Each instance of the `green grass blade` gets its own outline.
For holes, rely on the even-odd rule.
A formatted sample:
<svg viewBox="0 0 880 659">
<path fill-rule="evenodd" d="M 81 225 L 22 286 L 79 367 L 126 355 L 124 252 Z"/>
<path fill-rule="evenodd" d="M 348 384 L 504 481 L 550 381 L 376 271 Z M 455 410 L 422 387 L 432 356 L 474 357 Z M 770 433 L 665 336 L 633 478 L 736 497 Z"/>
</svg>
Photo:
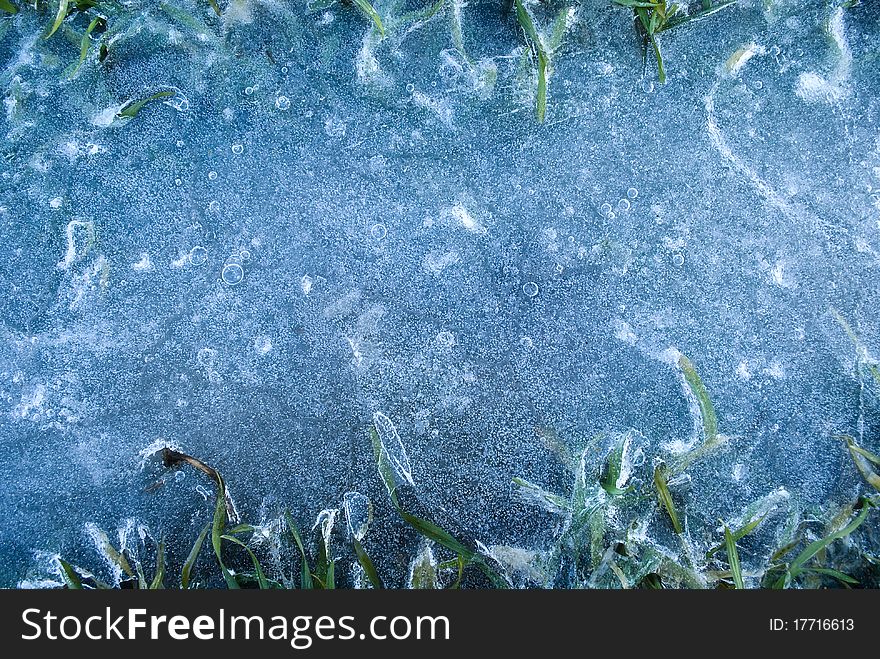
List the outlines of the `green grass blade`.
<svg viewBox="0 0 880 659">
<path fill-rule="evenodd" d="M 729 528 L 725 524 L 724 533 L 725 545 L 731 574 L 733 579 L 735 588 L 741 590 L 745 588 L 742 573 L 741 565 L 735 539 Z"/>
<path fill-rule="evenodd" d="M 622 436 L 616 443 L 606 458 L 602 473 L 600 477 L 600 484 L 605 491 L 612 495 L 617 496 L 627 493 L 630 488 L 619 488 L 618 485 L 629 438 L 628 436 Z"/>
<path fill-rule="evenodd" d="M 676 534 L 682 534 L 682 527 L 675 508 L 668 486 L 669 471 L 665 464 L 662 462 L 655 467 L 653 478 L 654 483 L 660 505 L 667 513 Z"/>
<path fill-rule="evenodd" d="M 858 514 L 854 517 L 850 523 L 841 529 L 811 543 L 803 551 L 791 564 L 788 569 L 792 579 L 797 577 L 801 573 L 808 569 L 814 569 L 805 567 L 806 563 L 812 559 L 815 555 L 837 540 L 844 538 L 852 533 L 864 522 L 874 504 L 868 499 L 863 497 L 861 500 L 862 507 Z"/>
<path fill-rule="evenodd" d="M 166 567 L 165 564 L 165 544 L 163 539 L 157 546 L 156 563 L 156 573 L 149 587 L 150 590 L 164 589 L 164 579 Z"/>
<path fill-rule="evenodd" d="M 239 585 L 232 574 L 228 569 L 222 559 L 222 544 L 223 534 L 226 523 L 227 510 L 226 507 L 226 494 L 225 485 L 218 473 L 218 478 L 216 482 L 216 501 L 214 515 L 212 525 L 211 540 L 213 549 L 228 589 L 238 589 Z"/>
<path fill-rule="evenodd" d="M 697 401 L 703 425 L 704 436 L 706 443 L 715 441 L 718 435 L 717 416 L 705 385 L 693 365 L 687 357 L 680 355 L 678 364 L 687 385 Z M 662 71 L 662 60 L 657 49 L 658 64 L 661 72 L 661 81 L 665 81 L 665 75 Z M 656 48 L 656 41 L 652 39 L 652 43 Z"/>
<path fill-rule="evenodd" d="M 880 491 L 880 475 L 872 468 L 871 463 L 880 465 L 880 458 L 872 453 L 858 446 L 853 438 L 849 436 L 842 436 L 847 444 L 849 453 L 852 460 L 858 471 L 865 481 L 878 491 Z"/>
<path fill-rule="evenodd" d="M 368 0 L 352 0 L 352 1 L 364 15 L 372 21 L 381 36 L 385 37 L 385 30 L 381 18 L 376 10 Z"/>
<path fill-rule="evenodd" d="M 569 26 L 569 22 L 574 10 L 574 7 L 564 7 L 559 11 L 551 29 L 548 49 L 551 53 L 555 53 L 561 45 L 565 34 Z"/>
<path fill-rule="evenodd" d="M 157 100 L 170 97 L 175 95 L 174 91 L 168 90 L 156 93 L 144 98 L 126 103 L 121 110 L 117 113 L 117 117 L 122 118 L 135 118 L 139 113 L 147 104 Z"/>
<path fill-rule="evenodd" d="M 181 572 L 181 587 L 185 590 L 189 588 L 193 568 L 200 552 L 204 541 L 212 527 L 212 523 L 208 523 L 203 529 L 197 538 L 185 562 Z"/>
<path fill-rule="evenodd" d="M 269 589 L 269 584 L 264 572 L 255 554 L 248 545 L 233 535 L 225 534 L 220 537 L 244 548 L 251 558 L 258 584 L 260 589 L 263 590 Z"/>
<path fill-rule="evenodd" d="M 214 11 L 217 16 L 220 17 L 222 16 L 222 11 L 218 4 L 217 0 L 208 0 L 209 3 L 211 7 Z"/>
<path fill-rule="evenodd" d="M 547 57 L 540 49 L 538 52 L 538 82 L 536 104 L 536 118 L 539 123 L 543 123 L 546 115 L 547 101 L 548 71 L 549 61 Z"/>
<path fill-rule="evenodd" d="M 81 578 L 74 568 L 68 563 L 59 557 L 58 560 L 63 572 L 64 581 L 68 589 L 83 589 Z"/>
<path fill-rule="evenodd" d="M 0 10 L 10 14 L 14 14 L 18 13 L 18 8 L 9 0 L 0 0 Z"/>
<path fill-rule="evenodd" d="M 543 51 L 543 45 L 538 34 L 535 24 L 531 15 L 522 2 L 522 0 L 515 0 L 516 13 L 518 22 L 525 32 L 527 37 L 539 52 Z"/>
<path fill-rule="evenodd" d="M 287 527 L 299 550 L 301 558 L 301 588 L 307 590 L 314 589 L 311 573 L 303 543 L 298 528 L 289 512 L 285 510 L 284 516 Z"/>
<path fill-rule="evenodd" d="M 809 568 L 803 572 L 815 573 L 831 577 L 846 585 L 858 585 L 859 581 L 851 576 L 834 569 L 828 568 Z"/>
<path fill-rule="evenodd" d="M 69 0 L 59 0 L 57 12 L 53 23 L 50 30 L 44 38 L 47 39 L 51 37 L 59 28 L 67 15 L 68 11 Z"/>
<path fill-rule="evenodd" d="M 371 559 L 359 541 L 352 535 L 353 545 L 359 562 L 371 584 L 377 589 L 381 589 L 384 587 L 381 579 Z"/>
<path fill-rule="evenodd" d="M 766 517 L 765 514 L 750 521 L 746 524 L 730 532 L 734 542 L 737 542 L 748 535 L 757 528 Z M 710 559 L 713 555 L 725 547 L 725 544 L 719 544 L 708 550 L 706 554 L 706 560 Z M 729 530 L 725 525 L 725 533 L 729 532 Z"/>
<path fill-rule="evenodd" d="M 78 62 L 72 71 L 69 77 L 73 77 L 77 72 L 85 61 L 91 44 L 91 40 L 90 36 L 97 26 L 103 22 L 102 18 L 96 16 L 89 24 L 81 40 L 80 47 L 80 54 Z"/>
</svg>

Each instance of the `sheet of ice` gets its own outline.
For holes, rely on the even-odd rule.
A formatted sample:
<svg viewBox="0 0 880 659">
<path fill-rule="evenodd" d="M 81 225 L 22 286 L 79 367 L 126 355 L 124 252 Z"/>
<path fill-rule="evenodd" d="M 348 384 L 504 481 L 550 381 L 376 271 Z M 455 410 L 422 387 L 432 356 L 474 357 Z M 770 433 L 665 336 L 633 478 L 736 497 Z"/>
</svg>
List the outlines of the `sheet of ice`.
<svg viewBox="0 0 880 659">
<path fill-rule="evenodd" d="M 601 431 L 641 433 L 647 456 L 673 441 L 689 447 L 696 433 L 692 405 L 664 351 L 673 345 L 693 362 L 715 403 L 720 431 L 733 438 L 727 451 L 691 467 L 689 528 L 711 531 L 756 499 L 781 487 L 801 505 L 851 501 L 860 483 L 835 433 L 859 433 L 876 452 L 877 394 L 859 378 L 858 352 L 829 309 L 837 309 L 872 353 L 880 351 L 880 82 L 877 2 L 842 11 L 820 3 L 744 0 L 721 16 L 662 35 L 669 80 L 662 86 L 643 65 L 629 12 L 609 3 L 583 3 L 554 59 L 546 123 L 534 122 L 534 72 L 523 66 L 524 40 L 513 16 L 502 17 L 495 2 L 457 3 L 429 19 L 405 25 L 393 21 L 418 3 L 376 2 L 389 28 L 383 40 L 351 5 L 309 14 L 303 3 L 241 2 L 220 21 L 203 1 L 183 0 L 162 5 L 147 1 L 115 35 L 104 65 L 94 55 L 71 77 L 78 50 L 63 39 L 39 39 L 44 25 L 27 12 L 0 20 L 0 75 L 5 111 L 0 118 L 0 335 L 0 510 L 0 586 L 26 579 L 40 551 L 100 567 L 88 542 L 87 523 L 114 533 L 132 518 L 148 524 L 154 537 L 177 537 L 182 555 L 211 514 L 212 483 L 192 470 L 167 471 L 140 452 L 162 437 L 222 472 L 246 521 L 288 508 L 305 530 L 323 509 L 325 529 L 345 492 L 362 492 L 377 505 L 370 542 L 410 542 L 401 561 L 435 562 L 397 522 L 375 469 L 367 428 L 374 421 L 401 480 L 413 482 L 426 510 L 448 510 L 465 534 L 491 545 L 516 574 L 531 574 L 553 531 L 548 517 L 516 499 L 510 480 L 517 476 L 567 497 L 572 476 L 565 452 Z M 179 95 L 148 104 L 133 120 L 113 121 L 123 104 L 167 88 Z"/>
</svg>

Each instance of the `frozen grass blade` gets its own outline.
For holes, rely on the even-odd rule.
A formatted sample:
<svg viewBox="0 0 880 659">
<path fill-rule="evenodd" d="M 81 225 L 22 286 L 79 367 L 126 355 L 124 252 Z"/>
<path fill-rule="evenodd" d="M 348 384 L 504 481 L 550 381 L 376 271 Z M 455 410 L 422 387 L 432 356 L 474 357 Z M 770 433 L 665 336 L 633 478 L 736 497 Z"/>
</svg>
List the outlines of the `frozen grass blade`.
<svg viewBox="0 0 880 659">
<path fill-rule="evenodd" d="M 517 494 L 519 499 L 524 503 L 530 504 L 555 514 L 566 515 L 571 512 L 571 503 L 563 497 L 554 494 L 545 490 L 538 485 L 519 477 L 514 477 L 511 482 L 517 487 Z"/>
<path fill-rule="evenodd" d="M 669 471 L 665 464 L 661 462 L 655 468 L 653 478 L 654 483 L 660 505 L 667 513 L 676 534 L 682 534 L 682 527 L 679 519 L 668 487 Z"/>
<path fill-rule="evenodd" d="M 81 40 L 80 47 L 80 54 L 79 59 L 72 71 L 69 77 L 73 77 L 78 71 L 86 59 L 91 44 L 91 40 L 90 36 L 95 29 L 105 21 L 101 18 L 96 16 L 89 24 Z"/>
<path fill-rule="evenodd" d="M 99 550 L 129 578 L 135 577 L 135 574 L 125 556 L 115 549 L 104 531 L 94 526 L 95 537 Z"/>
<path fill-rule="evenodd" d="M 222 554 L 222 539 L 227 517 L 225 484 L 223 482 L 218 473 L 216 483 L 217 487 L 215 508 L 211 532 L 211 540 L 215 555 L 228 588 L 233 589 L 238 589 L 239 585 L 232 574 L 228 569 L 223 561 Z"/>
<path fill-rule="evenodd" d="M 860 501 L 861 509 L 851 522 L 841 529 L 809 544 L 803 551 L 788 567 L 785 574 L 777 581 L 776 588 L 782 587 L 790 581 L 795 579 L 802 573 L 817 569 L 812 567 L 807 567 L 807 563 L 815 556 L 834 542 L 850 535 L 865 521 L 874 503 L 866 497 L 862 497 Z"/>
<path fill-rule="evenodd" d="M 269 589 L 269 584 L 264 572 L 255 554 L 248 545 L 233 535 L 229 534 L 225 534 L 220 537 L 222 538 L 244 548 L 251 558 L 258 584 L 260 589 L 263 590 Z"/>
<path fill-rule="evenodd" d="M 217 16 L 220 17 L 222 16 L 222 11 L 217 1 L 218 0 L 208 0 L 209 4 L 214 11 Z"/>
<path fill-rule="evenodd" d="M 50 30 L 44 38 L 47 39 L 51 37 L 59 28 L 66 17 L 68 12 L 69 0 L 59 0 L 57 12 L 53 23 Z"/>
<path fill-rule="evenodd" d="M 706 388 L 694 366 L 686 356 L 680 355 L 678 363 L 688 387 L 696 398 L 702 419 L 705 442 L 709 443 L 716 441 L 718 434 L 717 419 L 715 411 Z"/>
<path fill-rule="evenodd" d="M 880 465 L 880 457 L 858 446 L 855 441 L 851 436 L 845 435 L 841 437 L 846 441 L 851 458 L 857 469 L 866 482 L 880 493 L 880 475 L 873 468 L 870 464 Z"/>
<path fill-rule="evenodd" d="M 175 95 L 174 91 L 167 90 L 156 93 L 144 98 L 126 103 L 123 107 L 117 114 L 117 118 L 135 118 L 145 106 L 151 102 L 165 98 L 171 97 Z"/>
<path fill-rule="evenodd" d="M 156 570 L 155 575 L 149 587 L 150 590 L 164 589 L 164 579 L 166 567 L 165 562 L 165 544 L 163 539 L 157 546 L 156 563 Z"/>
<path fill-rule="evenodd" d="M 313 583 L 308 561 L 299 530 L 289 512 L 285 510 L 284 517 L 287 528 L 299 550 L 301 558 L 301 589 L 308 590 L 313 589 Z"/>
<path fill-rule="evenodd" d="M 185 562 L 181 572 L 181 587 L 185 590 L 189 588 L 193 568 L 200 552 L 205 539 L 208 533 L 212 529 L 212 524 L 208 523 L 203 529 L 197 538 Z"/>
<path fill-rule="evenodd" d="M 385 30 L 381 18 L 376 10 L 368 0 L 351 0 L 363 14 L 373 22 L 380 35 L 383 37 L 385 36 Z"/>
<path fill-rule="evenodd" d="M 66 585 L 68 589 L 83 589 L 81 578 L 74 568 L 68 563 L 59 557 L 58 561 L 62 569 L 62 573 Z"/>
<path fill-rule="evenodd" d="M 18 13 L 18 8 L 9 0 L 0 0 L 0 10 L 13 15 Z"/>
<path fill-rule="evenodd" d="M 631 488 L 619 488 L 619 482 L 626 450 L 629 439 L 627 436 L 623 436 L 617 442 L 608 455 L 606 459 L 602 474 L 600 478 L 600 483 L 603 489 L 611 495 L 618 496 L 628 492 Z"/>
<path fill-rule="evenodd" d="M 461 556 L 469 563 L 473 563 L 479 568 L 495 587 L 502 588 L 508 587 L 505 580 L 482 559 L 479 555 L 436 524 L 428 520 L 410 513 L 401 506 L 397 497 L 394 470 L 388 462 L 389 458 L 383 448 L 378 432 L 375 427 L 370 426 L 370 435 L 379 474 L 389 494 L 392 504 L 401 518 L 426 538 L 434 541 Z"/>
<path fill-rule="evenodd" d="M 352 542 L 359 562 L 372 586 L 377 589 L 382 589 L 384 586 L 372 561 L 360 542 L 354 537 L 352 537 Z"/>
<path fill-rule="evenodd" d="M 734 587 L 741 590 L 745 588 L 742 573 L 741 565 L 735 539 L 729 528 L 725 524 L 724 529 L 724 537 L 726 550 L 731 574 L 734 583 Z"/>
</svg>

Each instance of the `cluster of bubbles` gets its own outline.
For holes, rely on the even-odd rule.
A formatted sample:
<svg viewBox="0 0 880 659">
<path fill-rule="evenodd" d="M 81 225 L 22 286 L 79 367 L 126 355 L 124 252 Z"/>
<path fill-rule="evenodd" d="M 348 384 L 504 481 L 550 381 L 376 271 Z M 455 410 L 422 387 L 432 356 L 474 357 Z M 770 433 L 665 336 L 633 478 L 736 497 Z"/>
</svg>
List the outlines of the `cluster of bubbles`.
<svg viewBox="0 0 880 659">
<path fill-rule="evenodd" d="M 631 206 L 631 200 L 635 200 L 638 196 L 638 190 L 634 187 L 630 187 L 627 191 L 626 196 L 619 199 L 616 205 L 617 210 L 620 212 L 626 212 L 630 210 Z M 615 219 L 617 215 L 614 211 L 614 207 L 610 203 L 606 202 L 600 206 L 600 214 L 604 217 L 610 220 Z"/>
<path fill-rule="evenodd" d="M 225 261 L 221 271 L 221 280 L 226 284 L 230 286 L 235 286 L 239 284 L 243 281 L 245 274 L 243 265 L 247 263 L 251 260 L 251 254 L 249 250 L 242 248 L 230 255 Z"/>
</svg>

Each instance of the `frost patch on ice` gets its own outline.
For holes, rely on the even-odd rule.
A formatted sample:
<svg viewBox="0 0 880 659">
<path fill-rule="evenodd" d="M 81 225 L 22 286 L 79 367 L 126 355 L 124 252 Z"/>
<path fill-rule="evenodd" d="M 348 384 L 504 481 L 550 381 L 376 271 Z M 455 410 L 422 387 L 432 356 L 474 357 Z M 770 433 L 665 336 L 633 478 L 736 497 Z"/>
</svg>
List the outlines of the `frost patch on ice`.
<svg viewBox="0 0 880 659">
<path fill-rule="evenodd" d="M 29 394 L 23 394 L 21 398 L 21 402 L 15 407 L 12 413 L 13 418 L 24 419 L 28 418 L 32 414 L 37 417 L 46 399 L 46 386 L 43 384 L 37 384 Z"/>
<path fill-rule="evenodd" d="M 91 121 L 92 125 L 104 128 L 111 126 L 119 113 L 128 102 L 124 102 L 120 104 L 112 105 L 102 110 L 92 117 Z"/>
<path fill-rule="evenodd" d="M 844 11 L 842 7 L 838 7 L 829 19 L 825 30 L 834 42 L 838 56 L 836 66 L 827 78 L 813 71 L 805 72 L 799 76 L 795 90 L 798 97 L 810 103 L 820 102 L 833 103 L 843 100 L 851 94 L 847 83 L 852 71 L 853 55 L 846 38 L 844 22 Z"/>
<path fill-rule="evenodd" d="M 460 255 L 455 250 L 442 253 L 430 253 L 424 257 L 422 265 L 425 270 L 438 276 L 444 270 L 460 261 Z"/>
<path fill-rule="evenodd" d="M 68 270 L 75 260 L 84 256 L 89 250 L 95 242 L 95 234 L 94 223 L 90 221 L 72 220 L 67 225 L 65 230 L 66 244 L 66 251 L 61 261 L 57 264 L 57 268 L 61 270 Z"/>
<path fill-rule="evenodd" d="M 623 342 L 631 345 L 635 345 L 637 341 L 637 337 L 629 324 L 621 319 L 614 319 L 612 323 L 615 338 Z"/>
<path fill-rule="evenodd" d="M 140 260 L 131 265 L 132 269 L 138 272 L 148 272 L 153 270 L 154 266 L 152 262 L 148 253 L 145 252 L 140 255 Z"/>
</svg>

